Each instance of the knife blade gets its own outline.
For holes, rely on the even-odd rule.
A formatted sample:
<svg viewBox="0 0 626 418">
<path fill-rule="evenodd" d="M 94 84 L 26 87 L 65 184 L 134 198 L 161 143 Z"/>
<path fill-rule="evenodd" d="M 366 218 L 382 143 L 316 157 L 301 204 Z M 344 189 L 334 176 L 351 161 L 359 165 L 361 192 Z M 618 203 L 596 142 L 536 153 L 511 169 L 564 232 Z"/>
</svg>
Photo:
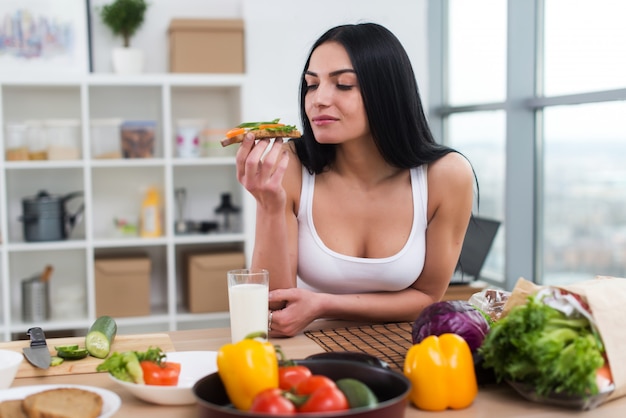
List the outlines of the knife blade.
<svg viewBox="0 0 626 418">
<path fill-rule="evenodd" d="M 43 330 L 39 327 L 33 327 L 28 330 L 26 334 L 30 337 L 30 347 L 24 347 L 23 352 L 25 357 L 33 366 L 44 369 L 49 369 L 51 361 L 51 356 L 47 346 Z"/>
</svg>

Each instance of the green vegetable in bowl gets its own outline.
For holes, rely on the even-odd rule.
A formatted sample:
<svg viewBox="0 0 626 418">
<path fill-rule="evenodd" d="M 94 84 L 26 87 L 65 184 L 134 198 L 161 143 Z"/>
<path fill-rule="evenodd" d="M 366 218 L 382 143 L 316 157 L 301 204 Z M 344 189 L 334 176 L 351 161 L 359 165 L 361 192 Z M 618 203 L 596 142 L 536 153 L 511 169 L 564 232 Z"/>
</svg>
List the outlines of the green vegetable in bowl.
<svg viewBox="0 0 626 418">
<path fill-rule="evenodd" d="M 604 348 L 600 338 L 586 318 L 582 316 L 569 317 L 560 311 L 545 304 L 538 297 L 530 296 L 526 304 L 514 307 L 508 315 L 493 324 L 478 352 L 483 356 L 485 367 L 492 367 L 499 382 L 505 380 L 529 384 L 540 397 L 556 393 L 585 397 L 599 393 L 596 378 L 597 370 L 604 365 Z"/>
<path fill-rule="evenodd" d="M 133 351 L 129 351 L 121 353 L 115 352 L 101 364 L 97 366 L 97 372 L 107 371 L 112 375 L 119 380 L 141 384 L 144 384 L 143 372 L 140 363 L 145 360 L 160 364 L 166 357 L 165 353 L 158 347 L 153 348 L 151 346 L 147 351 L 143 352 Z"/>
</svg>

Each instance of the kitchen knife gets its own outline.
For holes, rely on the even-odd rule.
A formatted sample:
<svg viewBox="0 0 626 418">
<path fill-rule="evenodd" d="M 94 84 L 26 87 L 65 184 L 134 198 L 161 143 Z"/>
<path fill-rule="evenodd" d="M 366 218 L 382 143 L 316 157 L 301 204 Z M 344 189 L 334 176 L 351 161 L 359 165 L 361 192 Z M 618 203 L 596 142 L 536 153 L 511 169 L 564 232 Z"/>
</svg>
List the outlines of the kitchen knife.
<svg viewBox="0 0 626 418">
<path fill-rule="evenodd" d="M 51 361 L 51 356 L 47 346 L 43 330 L 39 327 L 33 327 L 28 330 L 26 334 L 30 337 L 30 347 L 24 347 L 23 350 L 25 358 L 33 365 L 39 368 L 45 369 L 49 368 Z"/>
</svg>

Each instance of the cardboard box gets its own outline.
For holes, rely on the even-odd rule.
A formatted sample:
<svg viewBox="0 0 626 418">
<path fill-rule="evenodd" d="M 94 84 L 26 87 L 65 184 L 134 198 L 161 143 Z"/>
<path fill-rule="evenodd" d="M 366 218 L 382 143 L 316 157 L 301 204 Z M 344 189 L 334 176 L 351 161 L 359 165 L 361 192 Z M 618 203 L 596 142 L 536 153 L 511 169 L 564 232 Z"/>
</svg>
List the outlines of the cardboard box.
<svg viewBox="0 0 626 418">
<path fill-rule="evenodd" d="M 168 30 L 169 40 L 169 65 L 171 73 L 244 73 L 244 25 L 242 19 L 172 19 Z"/>
<path fill-rule="evenodd" d="M 219 252 L 221 253 L 199 254 L 192 254 L 187 256 L 187 276 L 185 294 L 187 307 L 191 313 L 218 312 L 224 312 L 228 311 L 228 302 L 227 271 L 234 269 L 245 268 L 245 255 L 241 252 Z"/>
<path fill-rule="evenodd" d="M 104 258 L 95 260 L 96 316 L 108 315 L 114 317 L 119 317 L 149 315 L 151 311 L 150 306 L 150 273 L 151 263 L 149 257 L 136 257 L 132 258 Z"/>
</svg>

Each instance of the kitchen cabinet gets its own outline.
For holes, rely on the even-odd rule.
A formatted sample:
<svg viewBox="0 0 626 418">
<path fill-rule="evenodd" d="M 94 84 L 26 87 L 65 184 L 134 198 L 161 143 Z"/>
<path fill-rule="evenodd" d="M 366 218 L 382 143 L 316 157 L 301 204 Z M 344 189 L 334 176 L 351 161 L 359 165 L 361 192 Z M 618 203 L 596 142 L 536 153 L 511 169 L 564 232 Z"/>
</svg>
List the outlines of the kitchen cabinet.
<svg viewBox="0 0 626 418">
<path fill-rule="evenodd" d="M 161 331 L 227 325 L 228 312 L 189 313 L 184 303 L 185 260 L 188 253 L 231 251 L 249 252 L 251 229 L 244 221 L 253 204 L 237 181 L 233 149 L 209 148 L 198 157 L 178 157 L 175 138 L 179 120 L 204 120 L 209 135 L 218 140 L 220 133 L 242 121 L 241 104 L 245 75 L 196 75 L 144 74 L 133 76 L 102 74 L 88 74 L 80 77 L 0 77 L 0 141 L 3 157 L 15 143 L 18 133 L 4 128 L 29 123 L 30 129 L 39 125 L 28 121 L 78 121 L 78 124 L 56 124 L 77 129 L 77 138 L 73 144 L 67 134 L 59 136 L 73 149 L 54 160 L 19 160 L 3 158 L 0 162 L 0 307 L 0 340 L 10 340 L 33 325 L 22 321 L 21 281 L 41 273 L 48 264 L 55 268 L 50 281 L 51 318 L 39 326 L 50 332 L 83 331 L 96 319 L 94 260 L 101 257 L 142 255 L 150 258 L 150 315 L 116 318 L 121 333 Z M 66 216 L 75 215 L 75 223 L 66 239 L 54 241 L 34 241 L 24 239 L 23 199 L 35 196 L 42 190 L 60 198 L 80 191 L 82 196 L 65 201 Z M 93 130 L 101 121 L 149 121 L 154 123 L 154 139 L 150 158 L 95 158 L 103 148 L 119 148 L 120 138 L 115 127 L 108 132 Z M 138 221 L 143 197 L 148 187 L 156 187 L 162 198 L 162 236 L 142 239 L 136 232 L 116 228 L 116 220 Z M 220 204 L 223 194 L 228 194 L 240 211 L 227 231 L 215 210 Z M 175 223 L 181 217 L 189 225 L 206 227 L 204 232 L 177 233 Z M 176 200 L 175 190 L 184 190 L 184 200 Z"/>
</svg>

